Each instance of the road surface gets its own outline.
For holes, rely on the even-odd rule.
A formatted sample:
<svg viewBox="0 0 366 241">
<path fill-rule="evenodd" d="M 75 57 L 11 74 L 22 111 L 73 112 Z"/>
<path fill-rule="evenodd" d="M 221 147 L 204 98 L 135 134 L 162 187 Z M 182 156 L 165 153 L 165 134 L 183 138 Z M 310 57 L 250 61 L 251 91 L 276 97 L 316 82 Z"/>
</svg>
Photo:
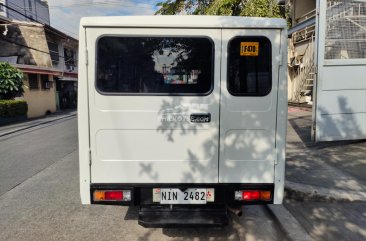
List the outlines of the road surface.
<svg viewBox="0 0 366 241">
<path fill-rule="evenodd" d="M 224 228 L 215 229 L 211 228 L 183 229 L 147 229 L 137 225 L 137 210 L 133 208 L 114 206 L 90 205 L 84 206 L 80 203 L 78 179 L 77 124 L 76 118 L 72 117 L 30 129 L 0 138 L 0 240 L 9 241 L 75 240 L 109 240 L 155 240 L 159 241 L 170 240 L 213 240 L 281 241 L 285 240 L 285 236 L 266 208 L 262 206 L 250 206 L 244 208 L 244 214 L 241 218 L 232 215 L 230 225 Z"/>
</svg>

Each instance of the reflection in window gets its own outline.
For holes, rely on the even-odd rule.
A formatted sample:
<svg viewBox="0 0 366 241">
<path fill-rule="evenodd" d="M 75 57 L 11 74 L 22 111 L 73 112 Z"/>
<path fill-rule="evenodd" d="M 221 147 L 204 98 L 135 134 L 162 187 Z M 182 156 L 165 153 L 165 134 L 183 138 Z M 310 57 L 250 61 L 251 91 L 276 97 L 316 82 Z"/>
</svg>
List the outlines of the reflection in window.
<svg viewBox="0 0 366 241">
<path fill-rule="evenodd" d="M 206 94 L 212 89 L 213 44 L 208 38 L 186 37 L 103 37 L 98 41 L 97 70 L 97 88 L 103 92 L 130 93 L 182 94 Z"/>
<path fill-rule="evenodd" d="M 270 92 L 272 84 L 271 75 L 271 43 L 267 38 L 261 37 L 236 37 L 229 42 L 228 49 L 228 90 L 232 95 L 239 96 L 243 95 L 254 96 L 265 96 Z"/>
</svg>

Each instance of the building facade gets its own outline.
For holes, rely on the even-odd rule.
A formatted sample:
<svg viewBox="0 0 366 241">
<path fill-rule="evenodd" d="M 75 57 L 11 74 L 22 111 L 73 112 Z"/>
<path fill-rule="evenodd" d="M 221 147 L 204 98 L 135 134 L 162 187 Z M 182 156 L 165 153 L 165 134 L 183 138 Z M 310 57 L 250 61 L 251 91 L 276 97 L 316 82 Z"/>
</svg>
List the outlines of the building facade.
<svg viewBox="0 0 366 241">
<path fill-rule="evenodd" d="M 305 102 L 311 103 L 313 107 L 312 135 L 315 141 L 324 141 L 366 139 L 366 83 L 365 79 L 366 73 L 366 2 L 357 0 L 291 0 L 293 25 L 289 32 L 289 101 L 298 103 Z"/>
<path fill-rule="evenodd" d="M 54 70 L 57 70 L 60 74 L 53 77 L 54 79 L 56 91 L 57 109 L 69 109 L 76 108 L 77 100 L 77 92 L 78 70 L 78 41 L 71 37 L 53 29 L 47 27 L 45 28 L 46 34 L 46 38 L 52 64 Z"/>
<path fill-rule="evenodd" d="M 35 21 L 44 24 L 50 25 L 50 21 L 48 1 L 44 0 L 0 0 L 0 5 L 3 4 L 0 8 L 0 15 L 8 18 L 13 20 L 26 21 Z"/>
<path fill-rule="evenodd" d="M 54 112 L 59 109 L 76 108 L 77 70 L 78 42 L 79 41 L 48 25 L 32 22 L 15 21 L 1 16 L 0 21 L 0 47 L 0 61 L 5 61 L 20 69 L 24 74 L 24 78 L 25 92 L 22 98 L 28 102 L 28 112 L 27 114 L 29 118 L 37 117 Z"/>
</svg>

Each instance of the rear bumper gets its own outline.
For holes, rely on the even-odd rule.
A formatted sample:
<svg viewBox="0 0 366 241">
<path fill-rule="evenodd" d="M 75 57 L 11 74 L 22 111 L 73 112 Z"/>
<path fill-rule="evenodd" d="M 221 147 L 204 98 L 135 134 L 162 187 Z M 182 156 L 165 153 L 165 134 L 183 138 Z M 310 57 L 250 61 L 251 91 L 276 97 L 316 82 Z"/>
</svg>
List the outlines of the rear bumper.
<svg viewBox="0 0 366 241">
<path fill-rule="evenodd" d="M 148 228 L 166 228 L 189 227 L 222 227 L 227 225 L 229 221 L 228 217 L 227 208 L 196 209 L 180 208 L 176 208 L 172 210 L 156 210 L 152 208 L 142 208 L 139 212 L 139 216 L 138 221 L 139 225 Z"/>
<path fill-rule="evenodd" d="M 266 184 L 240 184 L 236 183 L 226 184 L 206 184 L 208 183 L 200 184 L 195 183 L 179 184 L 140 184 L 91 184 L 90 188 L 91 202 L 92 204 L 115 205 L 121 205 L 147 207 L 155 206 L 158 207 L 170 206 L 168 205 L 163 205 L 159 203 L 153 202 L 153 188 L 177 188 L 181 189 L 194 188 L 215 188 L 215 198 L 214 202 L 209 202 L 203 205 L 173 205 L 176 206 L 185 207 L 194 209 L 197 208 L 208 207 L 206 208 L 222 206 L 238 206 L 258 204 L 273 204 L 274 187 L 274 183 Z M 95 202 L 93 199 L 93 194 L 95 190 L 131 190 L 131 202 L 120 201 L 122 202 L 116 201 L 112 202 L 106 201 L 101 201 Z M 236 201 L 234 198 L 234 192 L 238 190 L 262 190 L 271 191 L 271 199 L 267 201 Z"/>
</svg>

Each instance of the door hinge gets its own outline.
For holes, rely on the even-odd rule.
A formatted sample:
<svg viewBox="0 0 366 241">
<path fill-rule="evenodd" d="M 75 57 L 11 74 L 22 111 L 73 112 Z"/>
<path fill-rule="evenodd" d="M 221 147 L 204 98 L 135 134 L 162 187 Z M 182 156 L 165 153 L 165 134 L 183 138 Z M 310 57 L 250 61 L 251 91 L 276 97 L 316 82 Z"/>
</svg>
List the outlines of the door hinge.
<svg viewBox="0 0 366 241">
<path fill-rule="evenodd" d="M 93 165 L 92 164 L 92 155 L 91 157 L 92 153 L 91 155 L 91 150 L 89 150 L 89 166 Z"/>
<path fill-rule="evenodd" d="M 86 48 L 85 53 L 85 62 L 87 66 L 88 64 L 88 51 Z"/>
<path fill-rule="evenodd" d="M 275 166 L 276 165 L 278 164 L 278 160 L 276 158 L 274 161 Z"/>
</svg>

